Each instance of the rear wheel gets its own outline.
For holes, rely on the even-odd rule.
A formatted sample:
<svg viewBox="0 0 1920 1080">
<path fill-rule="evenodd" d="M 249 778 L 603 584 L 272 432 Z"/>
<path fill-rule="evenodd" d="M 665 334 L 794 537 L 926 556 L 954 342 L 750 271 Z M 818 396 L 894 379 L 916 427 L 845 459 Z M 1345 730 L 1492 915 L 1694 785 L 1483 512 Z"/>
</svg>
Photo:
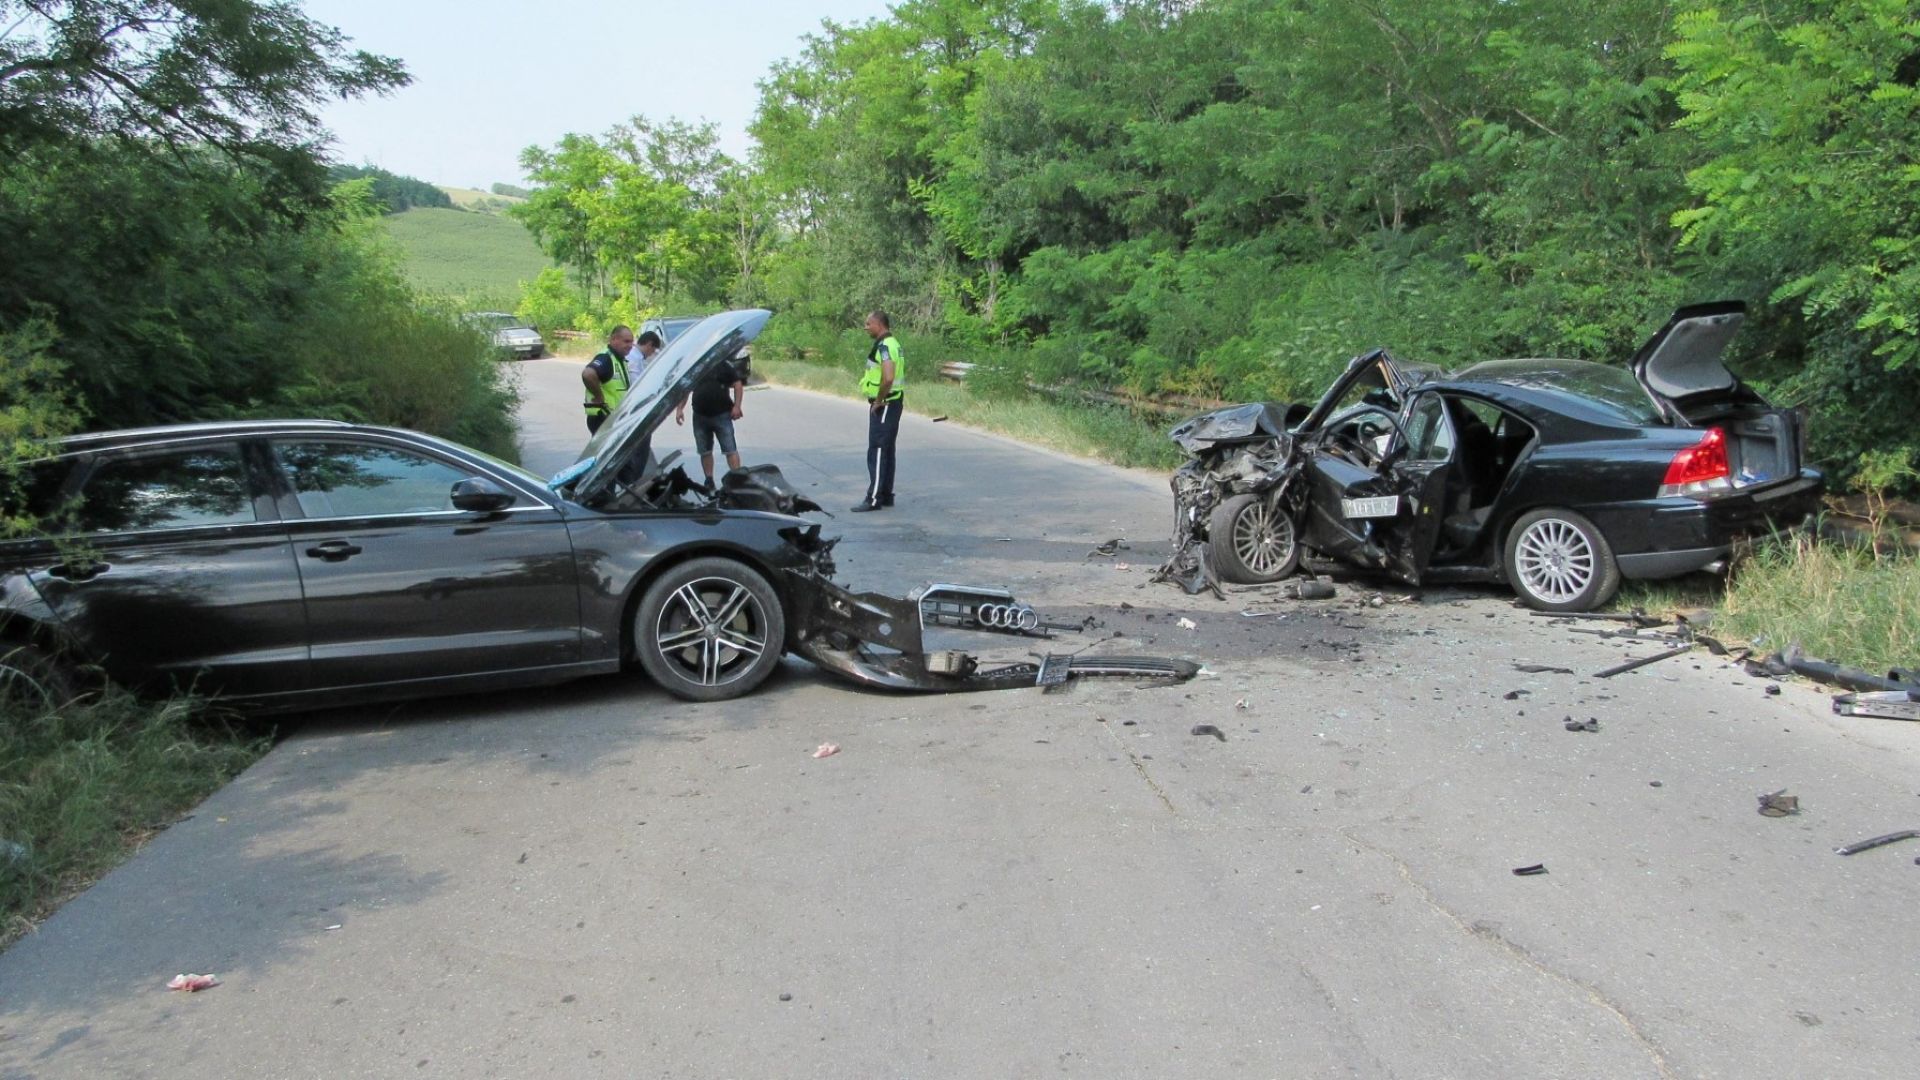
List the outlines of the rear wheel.
<svg viewBox="0 0 1920 1080">
<path fill-rule="evenodd" d="M 1521 516 L 1509 531 L 1505 552 L 1505 571 L 1512 588 L 1528 606 L 1545 611 L 1587 611 L 1605 604 L 1616 592 L 1622 579 L 1609 544 L 1599 530 L 1585 517 L 1568 509 L 1535 510 Z"/>
<path fill-rule="evenodd" d="M 670 569 L 647 587 L 634 617 L 633 638 L 640 665 L 668 692 L 691 701 L 716 701 L 740 696 L 759 686 L 778 664 L 785 643 L 785 621 L 778 594 L 760 573 L 733 559 L 711 557 L 691 560 Z"/>
<path fill-rule="evenodd" d="M 1223 581 L 1242 584 L 1264 584 L 1280 580 L 1292 574 L 1298 566 L 1300 551 L 1295 524 L 1284 510 L 1262 495 L 1242 494 L 1225 499 L 1210 513 L 1208 525 L 1210 565 L 1215 575 Z"/>
<path fill-rule="evenodd" d="M 0 642 L 0 709 L 50 710 L 70 703 L 80 695 L 79 684 L 67 666 L 41 648 L 32 645 Z"/>
</svg>

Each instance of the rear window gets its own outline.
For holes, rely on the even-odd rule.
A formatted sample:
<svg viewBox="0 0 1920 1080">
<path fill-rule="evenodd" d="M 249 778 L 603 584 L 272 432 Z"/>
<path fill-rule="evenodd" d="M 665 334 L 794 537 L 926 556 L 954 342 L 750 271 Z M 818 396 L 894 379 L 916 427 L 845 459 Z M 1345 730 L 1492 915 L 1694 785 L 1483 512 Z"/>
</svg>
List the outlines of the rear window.
<svg viewBox="0 0 1920 1080">
<path fill-rule="evenodd" d="M 1621 368 L 1586 361 L 1525 359 L 1494 361 L 1474 365 L 1451 376 L 1453 380 L 1495 382 L 1520 388 L 1567 393 L 1586 399 L 1607 414 L 1627 423 L 1638 425 L 1661 425 L 1665 419 L 1648 395 L 1631 373 Z"/>
<path fill-rule="evenodd" d="M 156 454 L 109 459 L 101 463 L 85 481 L 75 519 L 80 531 L 97 533 L 246 524 L 257 520 L 237 446 L 222 445 Z"/>
</svg>

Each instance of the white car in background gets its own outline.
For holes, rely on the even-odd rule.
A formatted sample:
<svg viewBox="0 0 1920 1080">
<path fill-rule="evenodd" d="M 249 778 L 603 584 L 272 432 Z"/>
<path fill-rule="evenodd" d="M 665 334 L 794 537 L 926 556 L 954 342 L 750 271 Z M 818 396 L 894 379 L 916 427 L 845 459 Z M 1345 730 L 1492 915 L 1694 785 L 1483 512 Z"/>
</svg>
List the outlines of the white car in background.
<svg viewBox="0 0 1920 1080">
<path fill-rule="evenodd" d="M 534 327 L 525 320 L 509 313 L 497 312 L 475 312 L 468 316 L 469 321 L 483 332 L 489 334 L 495 347 L 519 359 L 535 359 L 546 355 L 546 347 L 543 339 Z"/>
</svg>

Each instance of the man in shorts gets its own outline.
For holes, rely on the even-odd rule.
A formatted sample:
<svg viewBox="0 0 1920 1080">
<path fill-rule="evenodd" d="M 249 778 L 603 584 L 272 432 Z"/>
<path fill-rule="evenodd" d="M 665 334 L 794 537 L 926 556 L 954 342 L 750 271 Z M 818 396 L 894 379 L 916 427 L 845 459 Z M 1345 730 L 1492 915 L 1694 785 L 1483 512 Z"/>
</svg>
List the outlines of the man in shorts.
<svg viewBox="0 0 1920 1080">
<path fill-rule="evenodd" d="M 730 470 L 741 467 L 733 423 L 743 417 L 744 380 L 734 362 L 720 364 L 696 385 L 688 399 L 683 399 L 676 408 L 676 424 L 684 424 L 689 402 L 693 413 L 693 434 L 708 488 L 714 487 L 714 467 L 713 444 L 717 437 Z"/>
</svg>

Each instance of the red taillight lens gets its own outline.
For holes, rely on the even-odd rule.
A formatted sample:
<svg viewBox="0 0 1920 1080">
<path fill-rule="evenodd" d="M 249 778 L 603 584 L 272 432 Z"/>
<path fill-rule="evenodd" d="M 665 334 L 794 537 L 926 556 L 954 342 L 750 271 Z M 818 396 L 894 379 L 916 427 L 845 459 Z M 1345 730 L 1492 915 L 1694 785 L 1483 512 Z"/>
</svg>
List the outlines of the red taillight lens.
<svg viewBox="0 0 1920 1080">
<path fill-rule="evenodd" d="M 1723 428 L 1709 428 L 1698 443 L 1677 453 L 1668 467 L 1660 489 L 1660 496 L 1698 495 L 1731 490 L 1731 474 Z"/>
</svg>

